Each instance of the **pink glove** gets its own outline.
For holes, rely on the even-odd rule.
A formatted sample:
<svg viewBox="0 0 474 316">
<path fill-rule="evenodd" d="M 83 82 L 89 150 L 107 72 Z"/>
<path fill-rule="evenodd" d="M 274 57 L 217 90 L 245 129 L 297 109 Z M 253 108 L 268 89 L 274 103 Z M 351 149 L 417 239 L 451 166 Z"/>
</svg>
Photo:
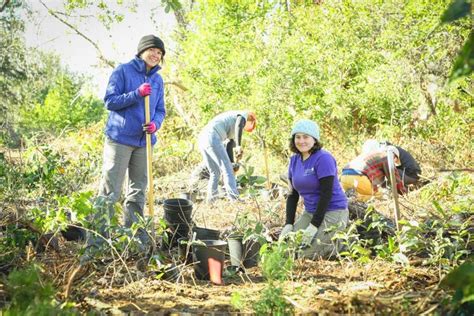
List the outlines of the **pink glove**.
<svg viewBox="0 0 474 316">
<path fill-rule="evenodd" d="M 151 94 L 151 87 L 150 83 L 143 83 L 138 89 L 139 94 L 143 97 L 147 96 Z"/>
<path fill-rule="evenodd" d="M 152 121 L 152 122 L 143 125 L 143 131 L 149 134 L 152 134 L 156 132 L 157 130 L 156 124 Z"/>
</svg>

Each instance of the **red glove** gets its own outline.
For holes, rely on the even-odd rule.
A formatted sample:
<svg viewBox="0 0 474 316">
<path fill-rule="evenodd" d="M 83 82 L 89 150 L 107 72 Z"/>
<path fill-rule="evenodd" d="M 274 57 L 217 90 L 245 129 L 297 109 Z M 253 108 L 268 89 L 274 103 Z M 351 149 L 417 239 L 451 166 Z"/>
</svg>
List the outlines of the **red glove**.
<svg viewBox="0 0 474 316">
<path fill-rule="evenodd" d="M 138 89 L 139 94 L 143 97 L 147 96 L 151 94 L 151 90 L 152 90 L 150 83 L 143 83 Z"/>
<path fill-rule="evenodd" d="M 143 131 L 149 134 L 152 134 L 156 132 L 157 130 L 156 124 L 152 121 L 152 122 L 143 125 Z"/>
</svg>

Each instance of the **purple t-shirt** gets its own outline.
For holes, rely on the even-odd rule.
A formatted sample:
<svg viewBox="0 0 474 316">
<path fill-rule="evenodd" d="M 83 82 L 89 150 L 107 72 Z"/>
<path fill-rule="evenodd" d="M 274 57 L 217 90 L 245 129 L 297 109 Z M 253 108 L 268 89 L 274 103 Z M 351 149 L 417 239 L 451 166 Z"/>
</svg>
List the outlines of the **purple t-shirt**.
<svg viewBox="0 0 474 316">
<path fill-rule="evenodd" d="M 320 197 L 320 184 L 319 179 L 330 176 L 334 176 L 334 181 L 332 197 L 327 211 L 346 209 L 348 205 L 346 196 L 338 180 L 337 167 L 336 161 L 330 153 L 321 149 L 312 154 L 308 159 L 302 162 L 301 155 L 298 154 L 291 156 L 288 174 L 293 187 L 304 200 L 305 210 L 310 213 L 315 213 Z"/>
</svg>

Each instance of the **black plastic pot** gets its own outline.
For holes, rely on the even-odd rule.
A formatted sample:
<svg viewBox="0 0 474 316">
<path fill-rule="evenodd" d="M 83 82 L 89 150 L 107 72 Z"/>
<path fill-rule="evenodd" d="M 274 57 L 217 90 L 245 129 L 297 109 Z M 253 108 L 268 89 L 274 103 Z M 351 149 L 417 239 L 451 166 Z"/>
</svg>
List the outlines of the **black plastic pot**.
<svg viewBox="0 0 474 316">
<path fill-rule="evenodd" d="M 244 243 L 244 259 L 243 264 L 245 268 L 249 268 L 254 267 L 258 265 L 259 257 L 259 250 L 260 252 L 261 244 L 256 240 L 249 240 Z"/>
<path fill-rule="evenodd" d="M 193 207 L 193 203 L 186 199 L 173 198 L 175 199 L 167 199 L 163 201 L 163 204 L 165 220 L 170 223 L 189 223 L 191 220 L 191 216 Z"/>
<path fill-rule="evenodd" d="M 169 227 L 171 232 L 167 234 L 168 239 L 167 243 L 164 243 L 163 248 L 171 248 L 177 245 L 177 241 L 179 238 L 188 237 L 189 232 L 189 228 L 192 224 L 191 217 L 193 205 L 191 201 L 184 199 L 178 199 L 167 199 L 163 201 L 164 215 L 165 220 Z"/>
<path fill-rule="evenodd" d="M 162 276 L 162 279 L 168 281 L 172 282 L 176 280 L 177 280 L 180 274 L 180 270 L 178 266 L 173 265 L 171 266 L 165 270 Z"/>
<path fill-rule="evenodd" d="M 258 241 L 254 240 L 248 240 L 243 244 L 243 237 L 244 236 L 240 235 L 229 236 L 228 240 L 229 252 L 231 261 L 231 265 L 236 266 L 248 268 L 254 267 L 258 264 L 259 256 L 259 252 L 261 245 Z"/>
<path fill-rule="evenodd" d="M 165 232 L 167 238 L 163 241 L 162 246 L 162 250 L 165 250 L 170 249 L 178 245 L 178 240 L 182 238 L 188 238 L 189 231 L 189 227 L 188 224 L 172 224 L 168 223 L 169 229 L 169 230 Z"/>
<path fill-rule="evenodd" d="M 225 256 L 225 251 L 227 247 L 227 243 L 222 240 L 200 240 L 204 245 L 196 244 L 192 244 L 193 254 L 193 258 L 195 265 L 195 273 L 197 278 L 203 280 L 210 280 L 210 273 L 217 265 L 220 270 L 220 277 L 222 277 L 222 273 L 224 264 Z"/>
<path fill-rule="evenodd" d="M 62 236 L 67 240 L 70 241 L 81 241 L 86 239 L 86 232 L 82 227 L 76 227 L 81 225 L 79 224 L 75 224 L 74 226 L 70 225 L 68 225 L 65 229 L 61 231 Z"/>
<path fill-rule="evenodd" d="M 200 227 L 195 226 L 192 228 L 192 232 L 195 233 L 196 233 L 196 239 L 199 240 L 218 240 L 220 235 L 220 231 L 218 230 L 211 229 Z"/>
</svg>

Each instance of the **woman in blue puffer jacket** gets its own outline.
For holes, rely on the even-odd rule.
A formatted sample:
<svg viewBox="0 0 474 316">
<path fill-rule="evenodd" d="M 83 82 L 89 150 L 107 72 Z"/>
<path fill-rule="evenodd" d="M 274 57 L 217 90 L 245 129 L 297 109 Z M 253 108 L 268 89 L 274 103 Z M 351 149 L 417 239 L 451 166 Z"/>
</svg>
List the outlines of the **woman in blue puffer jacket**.
<svg viewBox="0 0 474 316">
<path fill-rule="evenodd" d="M 162 77 L 158 72 L 165 53 L 164 42 L 153 34 L 142 37 L 138 45 L 137 54 L 132 60 L 115 68 L 109 80 L 104 101 L 109 114 L 105 130 L 106 138 L 104 146 L 102 179 L 100 185 L 98 202 L 104 204 L 105 207 L 98 207 L 98 214 L 94 217 L 99 223 L 99 232 L 105 236 L 109 220 L 113 217 L 113 205 L 119 200 L 125 176 L 128 169 L 128 181 L 123 211 L 125 227 L 129 227 L 143 215 L 145 200 L 145 191 L 147 186 L 146 139 L 146 133 L 152 134 L 152 145 L 156 143 L 155 133 L 161 126 L 166 114 L 164 100 L 164 85 Z M 144 99 L 147 95 L 150 100 L 150 123 L 145 125 L 145 112 Z M 141 230 L 138 235 L 144 248 L 148 247 L 148 237 L 145 231 Z"/>
</svg>

